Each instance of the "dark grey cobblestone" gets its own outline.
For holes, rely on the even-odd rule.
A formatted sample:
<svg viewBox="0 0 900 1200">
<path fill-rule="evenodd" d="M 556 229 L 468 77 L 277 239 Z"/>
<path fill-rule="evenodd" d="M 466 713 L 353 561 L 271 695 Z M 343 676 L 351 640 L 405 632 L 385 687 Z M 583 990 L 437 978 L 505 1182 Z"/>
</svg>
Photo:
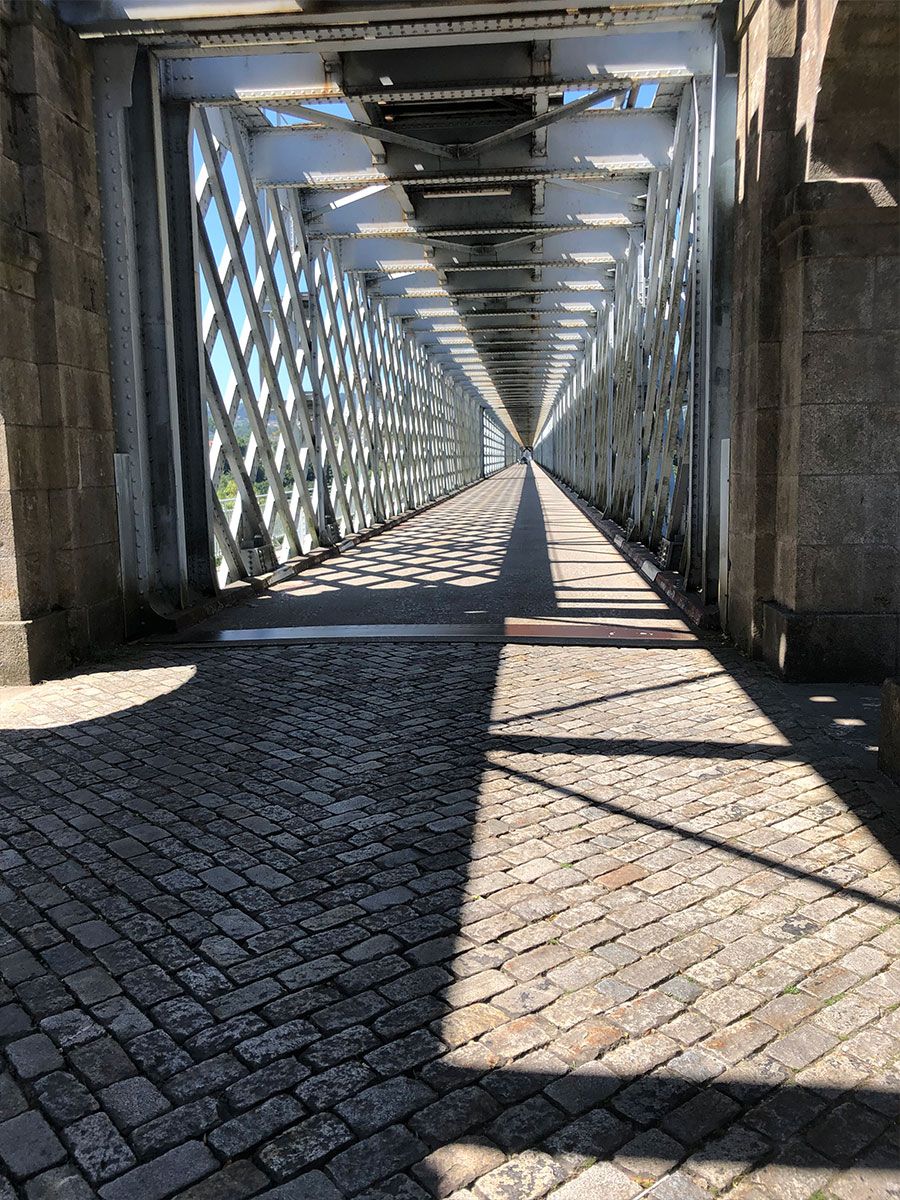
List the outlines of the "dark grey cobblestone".
<svg viewBox="0 0 900 1200">
<path fill-rule="evenodd" d="M 63 1066 L 63 1060 L 53 1043 L 45 1034 L 34 1034 L 8 1045 L 5 1051 L 7 1058 L 15 1073 L 21 1079 L 30 1080 L 53 1071 Z"/>
<path fill-rule="evenodd" d="M 150 1162 L 137 1167 L 101 1188 L 99 1193 L 102 1200 L 162 1200 L 209 1174 L 218 1164 L 208 1148 L 199 1142 L 191 1141 L 183 1144 Z"/>
<path fill-rule="evenodd" d="M 34 1087 L 41 1108 L 55 1125 L 64 1126 L 98 1109 L 98 1101 L 88 1088 L 71 1074 L 60 1071 L 43 1077 Z"/>
<path fill-rule="evenodd" d="M 323 1113 L 315 1115 L 297 1124 L 290 1130 L 264 1147 L 259 1156 L 261 1163 L 277 1179 L 285 1179 L 329 1156 L 336 1149 L 353 1141 L 353 1135 L 346 1125 L 332 1114 Z"/>
<path fill-rule="evenodd" d="M 104 1109 L 121 1130 L 128 1130 L 144 1124 L 167 1110 L 170 1106 L 169 1102 L 149 1080 L 141 1078 L 132 1078 L 114 1084 L 101 1091 L 98 1097 Z"/>
<path fill-rule="evenodd" d="M 234 1109 L 241 1110 L 259 1102 L 277 1093 L 293 1088 L 310 1075 L 310 1069 L 295 1058 L 289 1058 L 271 1063 L 228 1087 L 224 1094 L 227 1101 Z"/>
<path fill-rule="evenodd" d="M 269 1192 L 269 1178 L 249 1160 L 243 1160 L 227 1166 L 181 1192 L 179 1200 L 245 1200 L 249 1197 Z"/>
<path fill-rule="evenodd" d="M 177 1145 L 187 1138 L 200 1137 L 218 1124 L 220 1113 L 219 1103 L 211 1097 L 205 1097 L 179 1107 L 139 1127 L 132 1133 L 131 1140 L 140 1158 L 150 1157 Z"/>
<path fill-rule="evenodd" d="M 63 1161 L 66 1157 L 64 1149 L 50 1128 L 38 1113 L 31 1111 L 21 1113 L 0 1124 L 0 1161 L 13 1179 L 22 1179 Z"/>
<path fill-rule="evenodd" d="M 119 1174 L 136 1163 L 135 1155 L 117 1131 L 105 1113 L 97 1112 L 67 1126 L 64 1132 L 64 1136 L 76 1162 L 91 1182 L 98 1184 Z"/>
<path fill-rule="evenodd" d="M 96 1196 L 95 1190 L 75 1167 L 66 1165 L 42 1173 L 29 1181 L 25 1188 L 27 1200 L 95 1200 Z M 0 1189 L 0 1198 L 4 1195 Z"/>
<path fill-rule="evenodd" d="M 546 1195 L 630 1197 L 664 1172 L 671 1197 L 775 1200 L 820 1190 L 828 1200 L 869 1200 L 884 1180 L 900 1059 L 898 873 L 885 849 L 884 788 L 849 740 L 796 711 L 794 694 L 747 663 L 706 652 L 520 647 L 386 645 L 242 651 L 204 657 L 161 649 L 49 685 L 16 701 L 12 753 L 0 762 L 0 1167 L 0 1200 L 243 1200 L 250 1197 L 388 1200 L 539 1200 Z"/>
<path fill-rule="evenodd" d="M 208 1142 L 211 1147 L 226 1159 L 234 1158 L 278 1132 L 294 1125 L 306 1114 L 303 1106 L 293 1097 L 277 1096 L 254 1108 L 235 1117 L 216 1127 L 209 1135 Z"/>
</svg>

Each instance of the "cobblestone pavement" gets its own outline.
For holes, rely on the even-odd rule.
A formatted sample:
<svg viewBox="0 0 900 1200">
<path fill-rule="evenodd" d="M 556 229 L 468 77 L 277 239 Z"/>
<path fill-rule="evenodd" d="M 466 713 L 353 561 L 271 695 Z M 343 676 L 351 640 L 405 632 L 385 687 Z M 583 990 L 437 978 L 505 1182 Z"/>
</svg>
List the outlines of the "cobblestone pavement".
<svg viewBox="0 0 900 1200">
<path fill-rule="evenodd" d="M 898 796 L 874 770 L 854 718 L 839 696 L 808 697 L 726 651 L 433 644 L 141 652 L 9 699 L 0 774 L 0 1164 L 0 1199 L 241 1200 L 245 1197 L 497 1200 L 630 1200 L 649 1189 L 655 1200 L 879 1200 L 900 1195 L 893 1124 L 900 1081 L 900 874 L 888 851 L 897 832 L 882 813 Z"/>
</svg>

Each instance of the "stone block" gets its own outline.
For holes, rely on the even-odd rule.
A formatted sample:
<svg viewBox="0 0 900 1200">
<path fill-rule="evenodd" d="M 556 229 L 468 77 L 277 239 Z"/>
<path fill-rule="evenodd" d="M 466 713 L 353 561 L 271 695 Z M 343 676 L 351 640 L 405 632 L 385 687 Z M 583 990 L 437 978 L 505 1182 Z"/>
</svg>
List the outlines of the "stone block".
<svg viewBox="0 0 900 1200">
<path fill-rule="evenodd" d="M 897 674 L 900 657 L 900 617 L 896 614 L 866 614 L 831 612 L 795 612 L 772 602 L 761 604 L 761 636 L 763 657 L 781 672 L 789 681 L 850 680 L 880 684 L 886 676 Z"/>
<path fill-rule="evenodd" d="M 811 258 L 815 257 L 832 258 L 840 256 L 874 258 L 881 254 L 895 252 L 897 235 L 896 216 L 890 221 L 878 219 L 884 214 L 871 208 L 861 208 L 847 214 L 849 219 L 838 221 L 831 219 L 826 221 L 816 220 L 801 229 L 799 252 L 803 257 Z"/>
<path fill-rule="evenodd" d="M 869 472 L 873 445 L 872 431 L 866 405 L 838 404 L 804 405 L 799 412 L 802 470 L 810 474 L 863 474 Z"/>
<path fill-rule="evenodd" d="M 2 357 L 0 361 L 0 423 L 24 424 L 34 419 L 34 414 L 40 410 L 40 377 L 38 367 L 33 363 L 10 357 Z"/>
<path fill-rule="evenodd" d="M 42 489 L 32 490 L 20 489 L 10 493 L 10 504 L 13 528 L 16 546 L 26 550 L 36 550 L 46 545 L 49 533 L 50 511 L 48 503 L 48 493 Z"/>
<path fill-rule="evenodd" d="M 26 302 L 34 300 L 36 293 L 34 272 L 28 265 L 6 262 L 0 256 L 0 287 Z"/>
<path fill-rule="evenodd" d="M 65 612 L 56 611 L 28 620 L 0 622 L 0 684 L 13 686 L 31 684 L 64 671 L 71 664 Z"/>
<path fill-rule="evenodd" d="M 0 158 L 0 223 L 18 229 L 25 229 L 25 217 L 21 191 L 21 169 L 18 161 L 10 155 L 8 146 L 4 143 Z M 4 229 L 0 238 L 0 258 L 8 261 L 8 242 L 11 230 Z"/>
<path fill-rule="evenodd" d="M 49 551 L 49 544 L 38 542 L 33 548 L 22 549 L 15 555 L 18 602 L 18 611 L 12 619 L 26 619 L 38 617 L 52 609 L 56 603 L 55 580 L 52 557 Z"/>
<path fill-rule="evenodd" d="M 841 330 L 871 330 L 874 324 L 875 273 L 873 260 L 861 257 L 837 257 L 806 260 L 804 270 L 803 327 L 812 331 Z"/>
<path fill-rule="evenodd" d="M 89 608 L 85 606 L 81 606 L 68 609 L 66 614 L 69 646 L 73 661 L 77 662 L 87 658 L 90 652 L 90 639 Z"/>
<path fill-rule="evenodd" d="M 79 429 L 73 433 L 77 446 L 78 486 L 95 489 L 113 489 L 115 484 L 114 459 L 114 438 L 111 430 L 93 430 Z"/>
<path fill-rule="evenodd" d="M 46 476 L 42 452 L 42 431 L 26 425 L 10 426 L 0 426 L 0 488 L 10 492 L 46 487 Z"/>
<path fill-rule="evenodd" d="M 30 298 L 0 288 L 0 328 L 4 329 L 3 351 L 5 355 L 11 358 L 30 363 L 37 361 L 37 347 L 35 303 Z"/>
<path fill-rule="evenodd" d="M 65 364 L 51 363 L 38 367 L 40 383 L 40 411 L 45 425 L 65 424 L 68 429 L 85 429 L 97 431 L 111 431 L 113 424 L 109 378 L 106 370 L 91 370 Z"/>
<path fill-rule="evenodd" d="M 870 540 L 880 541 L 882 525 L 888 514 L 900 513 L 900 479 L 895 475 L 845 474 L 841 475 L 805 475 L 800 481 L 798 512 L 795 536 L 802 546 L 816 546 L 865 544 Z"/>
<path fill-rule="evenodd" d="M 877 257 L 875 265 L 875 322 L 878 329 L 900 331 L 900 256 L 896 253 L 896 236 L 892 253 Z"/>
<path fill-rule="evenodd" d="M 797 578 L 794 606 L 803 610 L 835 609 L 839 611 L 886 613 L 900 611 L 900 552 L 890 545 L 836 545 L 804 549 L 797 566 Z M 873 530 L 873 536 L 887 536 L 887 531 Z"/>
<path fill-rule="evenodd" d="M 887 397 L 897 390 L 894 381 L 900 380 L 900 339 L 890 333 L 854 331 L 836 333 L 824 331 L 806 330 L 804 334 L 801 364 L 804 403 L 829 404 L 871 404 L 873 396 Z"/>
<path fill-rule="evenodd" d="M 100 241 L 100 212 L 90 144 L 84 137 L 73 138 L 70 132 L 59 150 L 39 144 L 25 154 L 34 161 L 22 161 L 21 174 L 28 228 L 43 239 L 53 236 L 82 249 L 96 254 Z M 77 164 L 71 178 L 58 172 L 57 166 L 65 161 L 60 155 L 66 155 Z M 64 294 L 57 291 L 54 280 L 50 276 L 45 283 L 48 293 Z M 39 119 L 33 112 L 22 118 L 30 127 Z M 38 142 L 40 134 L 35 132 L 32 142 Z"/>
<path fill-rule="evenodd" d="M 773 593 L 780 603 L 792 608 L 796 606 L 797 545 L 795 540 L 788 537 L 776 539 L 775 547 L 773 584 Z"/>
<path fill-rule="evenodd" d="M 0 558 L 14 555 L 13 494 L 7 489 L 2 489 L 0 493 Z"/>
<path fill-rule="evenodd" d="M 98 314 L 59 300 L 54 300 L 48 313 L 48 319 L 54 334 L 42 345 L 42 362 L 59 363 L 94 371 L 104 372 L 108 370 L 107 326 L 104 318 Z"/>
<path fill-rule="evenodd" d="M 0 553 L 0 622 L 18 621 L 20 617 L 20 610 L 18 576 L 16 560 L 12 553 Z M 2 520 L 4 493 L 0 493 L 0 520 Z"/>
<path fill-rule="evenodd" d="M 53 490 L 42 494 L 48 501 L 49 525 L 45 527 L 53 549 L 72 550 L 84 547 L 114 543 L 117 537 L 115 492 L 113 488 L 88 486 L 80 489 Z"/>
<path fill-rule="evenodd" d="M 900 784 L 900 678 L 887 678 L 882 685 L 878 758 L 879 769 Z"/>
<path fill-rule="evenodd" d="M 117 586 L 115 593 L 107 599 L 88 606 L 85 611 L 87 619 L 88 637 L 86 654 L 109 647 L 123 640 L 125 635 L 122 599 Z"/>
</svg>

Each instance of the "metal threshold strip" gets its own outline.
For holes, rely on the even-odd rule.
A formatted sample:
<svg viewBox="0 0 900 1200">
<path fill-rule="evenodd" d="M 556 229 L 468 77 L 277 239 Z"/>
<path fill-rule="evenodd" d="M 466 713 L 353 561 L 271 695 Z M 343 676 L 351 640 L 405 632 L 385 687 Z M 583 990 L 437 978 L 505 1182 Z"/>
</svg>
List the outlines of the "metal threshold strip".
<svg viewBox="0 0 900 1200">
<path fill-rule="evenodd" d="M 194 648 L 235 648 L 327 642 L 359 641 L 408 642 L 476 642 L 561 645 L 574 644 L 599 646 L 669 648 L 704 648 L 707 642 L 692 632 L 662 629 L 649 629 L 593 622 L 571 623 L 552 620 L 510 618 L 493 623 L 324 625 L 189 632 L 152 640 L 157 644 L 162 643 Z"/>
</svg>

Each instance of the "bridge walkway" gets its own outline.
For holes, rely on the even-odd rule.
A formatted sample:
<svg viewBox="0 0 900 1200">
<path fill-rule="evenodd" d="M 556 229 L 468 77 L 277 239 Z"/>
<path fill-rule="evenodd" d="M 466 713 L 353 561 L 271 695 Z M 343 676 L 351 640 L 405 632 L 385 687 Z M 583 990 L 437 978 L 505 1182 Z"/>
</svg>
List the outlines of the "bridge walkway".
<svg viewBox="0 0 900 1200">
<path fill-rule="evenodd" d="M 133 646 L 116 659 L 6 699 L 0 777 L 0 1152 L 0 1195 L 202 1200 L 252 1196 L 413 1200 L 576 1200 L 653 1195 L 656 1200 L 764 1200 L 813 1194 L 844 1199 L 892 1195 L 898 1055 L 898 894 L 896 793 L 873 765 L 875 691 L 820 692 L 786 684 L 726 647 L 696 639 L 545 476 L 517 467 L 215 622 L 258 635 L 251 643 Z M 283 637 L 285 644 L 260 644 L 263 626 L 479 624 L 488 621 L 612 622 L 668 635 L 645 644 L 489 640 Z"/>
<path fill-rule="evenodd" d="M 652 588 L 541 468 L 520 464 L 508 468 L 359 546 L 212 618 L 188 636 L 224 631 L 266 629 L 287 637 L 311 636 L 315 630 L 330 630 L 330 637 L 362 627 L 368 635 L 387 625 L 386 636 L 529 638 L 696 641 L 681 615 Z"/>
</svg>

